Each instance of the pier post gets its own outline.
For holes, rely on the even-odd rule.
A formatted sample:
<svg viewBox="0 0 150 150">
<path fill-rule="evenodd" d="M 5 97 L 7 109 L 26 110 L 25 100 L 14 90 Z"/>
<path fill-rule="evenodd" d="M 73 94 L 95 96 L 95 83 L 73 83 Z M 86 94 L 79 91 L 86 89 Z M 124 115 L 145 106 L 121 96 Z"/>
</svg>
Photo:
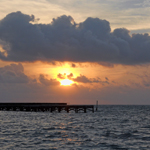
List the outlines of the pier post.
<svg viewBox="0 0 150 150">
<path fill-rule="evenodd" d="M 69 108 L 67 106 L 66 111 L 67 109 L 67 113 L 69 113 Z"/>
<path fill-rule="evenodd" d="M 58 112 L 60 113 L 61 112 L 61 108 L 58 108 Z"/>
<path fill-rule="evenodd" d="M 98 109 L 98 101 L 96 101 L 96 112 Z"/>
<path fill-rule="evenodd" d="M 84 108 L 84 113 L 86 113 L 86 108 Z"/>
<path fill-rule="evenodd" d="M 13 111 L 16 111 L 16 107 L 13 107 Z"/>
<path fill-rule="evenodd" d="M 92 111 L 94 114 L 94 107 L 93 105 Z"/>
<path fill-rule="evenodd" d="M 10 107 L 6 108 L 7 111 L 11 110 L 10 109 Z"/>
<path fill-rule="evenodd" d="M 75 112 L 78 113 L 78 108 L 75 108 Z"/>
<path fill-rule="evenodd" d="M 20 107 L 20 111 L 23 111 L 23 107 Z"/>
</svg>

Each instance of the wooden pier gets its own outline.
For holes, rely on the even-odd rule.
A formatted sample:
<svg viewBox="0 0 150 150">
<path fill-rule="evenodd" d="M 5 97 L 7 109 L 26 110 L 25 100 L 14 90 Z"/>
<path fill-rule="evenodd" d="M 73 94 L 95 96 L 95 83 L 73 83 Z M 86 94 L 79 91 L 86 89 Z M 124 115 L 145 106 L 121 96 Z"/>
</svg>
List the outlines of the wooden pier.
<svg viewBox="0 0 150 150">
<path fill-rule="evenodd" d="M 63 111 L 66 111 L 68 113 L 71 111 L 75 111 L 75 113 L 82 112 L 86 113 L 88 111 L 94 112 L 94 105 L 67 105 L 67 103 L 0 103 L 0 111 L 22 111 L 33 112 L 31 111 L 36 112 L 46 112 L 44 111 L 51 112 L 59 112 L 59 113 Z"/>
</svg>

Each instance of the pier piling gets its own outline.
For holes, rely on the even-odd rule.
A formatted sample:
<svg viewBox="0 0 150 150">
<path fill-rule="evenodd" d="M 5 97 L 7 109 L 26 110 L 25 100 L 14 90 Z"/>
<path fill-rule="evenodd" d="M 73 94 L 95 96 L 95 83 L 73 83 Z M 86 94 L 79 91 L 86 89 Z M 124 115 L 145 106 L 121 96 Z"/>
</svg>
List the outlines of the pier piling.
<svg viewBox="0 0 150 150">
<path fill-rule="evenodd" d="M 98 111 L 98 101 L 96 101 L 96 111 Z"/>
</svg>

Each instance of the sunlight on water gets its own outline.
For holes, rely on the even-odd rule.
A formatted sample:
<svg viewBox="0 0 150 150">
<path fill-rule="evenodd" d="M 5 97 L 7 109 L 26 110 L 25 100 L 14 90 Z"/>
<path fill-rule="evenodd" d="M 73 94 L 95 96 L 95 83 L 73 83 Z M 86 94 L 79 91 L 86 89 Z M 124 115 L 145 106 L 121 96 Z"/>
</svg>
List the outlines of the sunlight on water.
<svg viewBox="0 0 150 150">
<path fill-rule="evenodd" d="M 1 149 L 38 149 L 36 150 L 45 149 L 55 149 L 62 150 L 66 149 L 70 150 L 75 149 L 88 150 L 95 149 L 99 150 L 112 149 L 136 149 L 146 149 L 144 150 L 150 149 L 150 124 L 150 106 L 100 106 L 98 112 L 92 113 L 91 112 L 85 113 L 60 113 L 38 112 L 22 112 L 4 111 L 0 111 L 0 121 L 1 125 L 0 132 L 0 143 Z"/>
</svg>

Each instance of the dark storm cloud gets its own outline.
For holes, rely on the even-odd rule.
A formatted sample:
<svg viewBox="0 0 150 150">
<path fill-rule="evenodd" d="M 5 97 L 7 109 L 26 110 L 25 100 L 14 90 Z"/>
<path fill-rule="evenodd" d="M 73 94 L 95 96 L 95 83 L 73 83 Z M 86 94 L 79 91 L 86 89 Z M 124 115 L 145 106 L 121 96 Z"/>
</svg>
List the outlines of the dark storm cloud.
<svg viewBox="0 0 150 150">
<path fill-rule="evenodd" d="M 0 83 L 28 83 L 29 79 L 24 73 L 24 69 L 22 65 L 23 64 L 17 64 L 19 65 L 15 64 L 13 64 L 0 68 Z"/>
<path fill-rule="evenodd" d="M 18 61 L 22 62 L 25 61 L 36 61 L 38 60 L 52 62 L 56 61 L 87 62 L 95 62 L 101 64 L 109 64 L 109 66 L 114 66 L 112 64 L 123 64 L 132 65 L 146 63 L 150 63 L 150 36 L 147 34 L 134 34 L 130 35 L 130 31 L 124 28 L 116 29 L 112 32 L 108 21 L 97 18 L 88 18 L 83 22 L 76 24 L 71 16 L 64 15 L 59 17 L 55 19 L 49 24 L 37 24 L 33 15 L 29 16 L 24 14 L 20 12 L 15 12 L 8 15 L 0 21 L 0 59 L 7 61 Z"/>
<path fill-rule="evenodd" d="M 45 77 L 42 73 L 39 77 L 39 81 L 43 84 L 47 86 L 53 86 L 60 85 L 60 82 L 55 79 L 49 79 L 45 78 Z"/>
</svg>

